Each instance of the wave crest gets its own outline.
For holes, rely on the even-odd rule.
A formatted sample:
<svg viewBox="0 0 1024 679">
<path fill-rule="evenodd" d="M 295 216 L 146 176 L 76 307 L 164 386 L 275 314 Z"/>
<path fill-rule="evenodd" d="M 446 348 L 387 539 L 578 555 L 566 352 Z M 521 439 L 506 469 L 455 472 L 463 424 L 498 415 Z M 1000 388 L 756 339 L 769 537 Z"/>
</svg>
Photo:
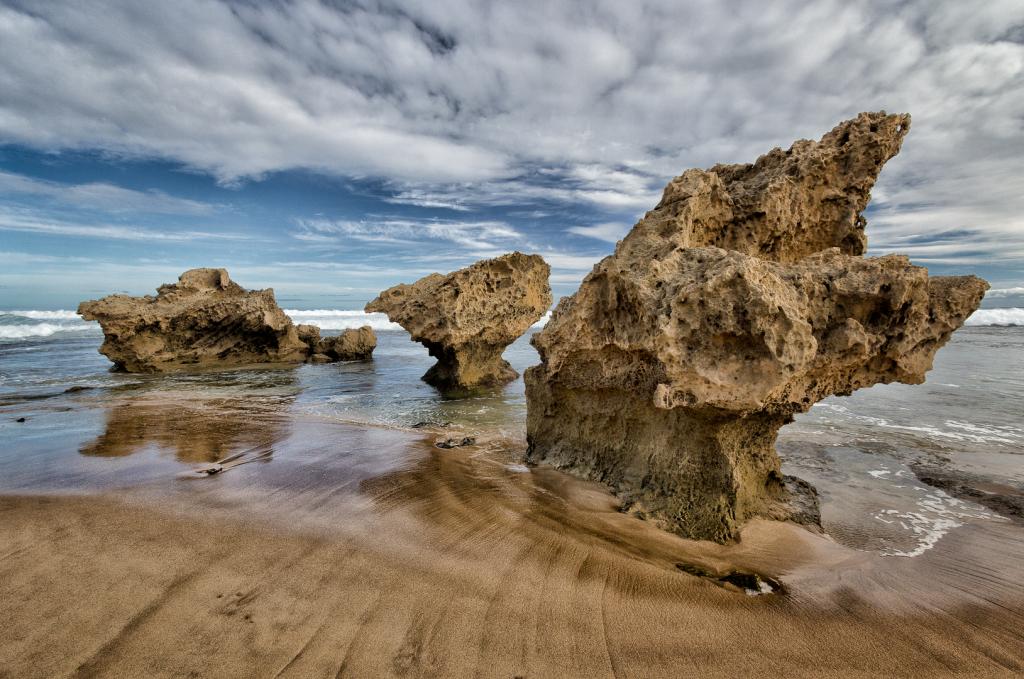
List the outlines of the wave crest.
<svg viewBox="0 0 1024 679">
<path fill-rule="evenodd" d="M 977 310 L 966 320 L 965 325 L 970 326 L 1024 326 L 1024 308 L 1013 308 L 981 309 Z"/>
<path fill-rule="evenodd" d="M 390 321 L 384 313 L 369 313 L 359 310 L 314 309 L 310 310 L 285 309 L 284 312 L 297 324 L 307 324 L 314 325 L 323 330 L 340 330 L 360 327 L 368 325 L 375 330 L 402 330 L 401 326 Z"/>
</svg>

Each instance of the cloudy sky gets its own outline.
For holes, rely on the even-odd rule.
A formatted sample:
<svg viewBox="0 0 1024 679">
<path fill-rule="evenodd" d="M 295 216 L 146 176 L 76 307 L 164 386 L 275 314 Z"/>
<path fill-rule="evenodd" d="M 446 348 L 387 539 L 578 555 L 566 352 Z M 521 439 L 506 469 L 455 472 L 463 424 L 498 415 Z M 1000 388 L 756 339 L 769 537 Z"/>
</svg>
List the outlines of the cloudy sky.
<svg viewBox="0 0 1024 679">
<path fill-rule="evenodd" d="M 991 300 L 1013 299 L 1024 287 L 1024 2 L 1014 0 L 831 1 L 800 2 L 487 0 L 339 1 L 91 0 L 76 2 L 0 1 L 0 308 L 73 308 L 79 299 L 118 290 L 142 293 L 194 266 L 224 266 L 246 287 L 273 286 L 286 306 L 355 308 L 385 286 L 515 249 L 542 254 L 552 264 L 555 293 L 566 294 L 645 210 L 655 205 L 664 183 L 687 168 L 746 161 L 797 138 L 815 138 L 862 109 L 912 113 L 914 124 L 900 155 L 886 166 L 868 214 L 871 254 L 900 251 L 936 273 L 979 273 L 999 290 Z"/>
</svg>

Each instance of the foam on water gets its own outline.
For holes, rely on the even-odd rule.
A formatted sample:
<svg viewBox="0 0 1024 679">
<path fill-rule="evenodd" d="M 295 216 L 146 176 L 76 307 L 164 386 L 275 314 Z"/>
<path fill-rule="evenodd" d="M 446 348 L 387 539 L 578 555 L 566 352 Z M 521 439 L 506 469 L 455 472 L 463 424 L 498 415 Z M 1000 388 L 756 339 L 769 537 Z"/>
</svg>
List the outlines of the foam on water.
<svg viewBox="0 0 1024 679">
<path fill-rule="evenodd" d="M 1024 431 L 1012 425 L 984 426 L 956 420 L 944 420 L 945 429 L 925 424 L 920 425 L 896 423 L 884 418 L 856 413 L 845 406 L 837 403 L 825 401 L 814 404 L 813 409 L 830 411 L 849 421 L 858 421 L 874 427 L 914 432 L 930 438 L 977 443 L 999 443 L 1014 444 L 1024 441 Z"/>
<path fill-rule="evenodd" d="M 0 325 L 0 339 L 24 339 L 48 337 L 60 332 L 85 331 L 95 329 L 84 322 L 72 325 L 48 323 L 24 324 Z"/>
<path fill-rule="evenodd" d="M 22 310 L 0 311 L 0 315 L 18 316 L 31 319 L 58 320 L 82 320 L 76 311 L 63 310 Z"/>
<path fill-rule="evenodd" d="M 98 324 L 82 320 L 75 312 L 67 310 L 14 310 L 10 311 L 0 311 L 0 340 L 15 340 L 45 338 L 61 333 L 98 333 L 99 329 Z"/>
<path fill-rule="evenodd" d="M 980 506 L 957 499 L 938 489 L 910 486 L 910 490 L 919 496 L 914 507 L 907 509 L 884 508 L 877 511 L 872 518 L 885 524 L 897 525 L 912 536 L 914 544 L 903 547 L 890 546 L 879 551 L 884 556 L 909 557 L 919 556 L 935 546 L 941 538 L 950 531 L 963 525 L 967 521 L 974 519 L 1002 520 Z M 899 485 L 898 488 L 907 488 L 907 485 Z M 887 478 L 873 474 L 877 478 Z"/>
<path fill-rule="evenodd" d="M 1024 308 L 1020 308 L 1010 307 L 1012 308 L 980 309 L 976 311 L 966 320 L 965 325 L 970 326 L 1024 326 Z"/>
<path fill-rule="evenodd" d="M 285 313 L 297 324 L 307 324 L 314 325 L 323 330 L 339 330 L 362 327 L 368 325 L 375 330 L 402 330 L 401 326 L 388 320 L 387 316 L 382 313 L 369 313 L 359 310 L 316 309 L 311 310 L 284 309 Z"/>
<path fill-rule="evenodd" d="M 323 330 L 339 330 L 359 327 L 367 325 L 376 330 L 402 330 L 401 325 L 391 322 L 384 313 L 369 313 L 357 310 L 317 309 L 310 310 L 284 309 L 285 313 L 290 316 L 295 323 L 316 325 Z M 548 311 L 531 327 L 538 328 L 543 327 L 550 318 L 552 312 Z"/>
</svg>

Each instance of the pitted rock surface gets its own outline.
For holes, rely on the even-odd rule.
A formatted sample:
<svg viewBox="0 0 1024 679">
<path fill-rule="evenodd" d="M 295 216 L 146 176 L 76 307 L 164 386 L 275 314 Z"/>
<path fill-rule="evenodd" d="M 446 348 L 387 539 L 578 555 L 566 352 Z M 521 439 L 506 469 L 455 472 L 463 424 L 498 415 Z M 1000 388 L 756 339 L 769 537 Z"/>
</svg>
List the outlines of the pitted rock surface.
<svg viewBox="0 0 1024 679">
<path fill-rule="evenodd" d="M 278 307 L 272 289 L 248 291 L 232 281 L 225 269 L 202 268 L 184 272 L 177 283 L 159 286 L 156 296 L 135 297 L 119 294 L 81 303 L 77 311 L 84 319 L 98 321 L 104 333 L 104 341 L 100 349 L 118 368 L 130 372 L 153 373 L 189 369 L 303 362 L 309 347 L 300 339 L 290 318 Z"/>
<path fill-rule="evenodd" d="M 505 383 L 516 378 L 517 374 L 501 356 L 506 347 L 527 331 L 549 309 L 552 299 L 548 280 L 551 269 L 540 256 L 514 252 L 493 259 L 483 260 L 463 269 L 445 275 L 434 273 L 411 284 L 401 284 L 384 291 L 364 308 L 368 312 L 382 312 L 409 332 L 413 340 L 422 343 L 437 362 L 422 378 L 443 391 L 457 391 Z"/>
<path fill-rule="evenodd" d="M 316 353 L 328 356 L 333 361 L 344 361 L 363 360 L 371 358 L 377 343 L 376 337 L 372 328 L 368 325 L 358 328 L 344 329 L 339 335 L 320 339 L 316 346 Z"/>
<path fill-rule="evenodd" d="M 785 486 L 774 444 L 779 428 L 823 398 L 887 382 L 921 383 L 936 353 L 979 304 L 988 284 L 974 276 L 929 278 L 926 270 L 897 255 L 866 259 L 863 211 L 882 164 L 896 153 L 910 123 L 909 116 L 866 113 L 839 125 L 818 142 L 798 141 L 789 151 L 773 150 L 754 163 L 688 171 L 668 185 L 663 198 L 585 279 L 576 295 L 562 299 L 545 328 L 532 339 L 543 361 L 526 372 L 528 411 L 528 458 L 608 483 L 629 507 L 686 537 L 727 541 L 737 537 L 744 521 L 756 516 L 787 518 Z"/>
</svg>

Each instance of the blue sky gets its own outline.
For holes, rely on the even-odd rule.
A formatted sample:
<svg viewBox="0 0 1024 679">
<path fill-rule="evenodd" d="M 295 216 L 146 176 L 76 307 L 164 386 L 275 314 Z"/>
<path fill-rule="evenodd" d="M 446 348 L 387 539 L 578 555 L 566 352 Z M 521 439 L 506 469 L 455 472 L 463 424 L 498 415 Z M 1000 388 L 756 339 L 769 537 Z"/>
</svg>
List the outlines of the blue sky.
<svg viewBox="0 0 1024 679">
<path fill-rule="evenodd" d="M 664 183 L 687 168 L 753 160 L 774 146 L 817 136 L 861 110 L 910 111 L 914 122 L 901 154 L 886 166 L 868 213 L 871 254 L 902 251 L 935 273 L 978 273 L 997 288 L 988 304 L 1004 306 L 1024 299 L 1024 190 L 1024 3 L 1018 2 L 609 2 L 330 2 L 102 1 L 49 3 L 0 1 L 0 308 L 73 308 L 78 301 L 117 291 L 145 293 L 194 266 L 224 266 L 246 287 L 274 287 L 284 307 L 357 308 L 384 287 L 516 249 L 542 254 L 552 264 L 555 294 L 566 294 L 645 210 L 654 207 Z"/>
</svg>

